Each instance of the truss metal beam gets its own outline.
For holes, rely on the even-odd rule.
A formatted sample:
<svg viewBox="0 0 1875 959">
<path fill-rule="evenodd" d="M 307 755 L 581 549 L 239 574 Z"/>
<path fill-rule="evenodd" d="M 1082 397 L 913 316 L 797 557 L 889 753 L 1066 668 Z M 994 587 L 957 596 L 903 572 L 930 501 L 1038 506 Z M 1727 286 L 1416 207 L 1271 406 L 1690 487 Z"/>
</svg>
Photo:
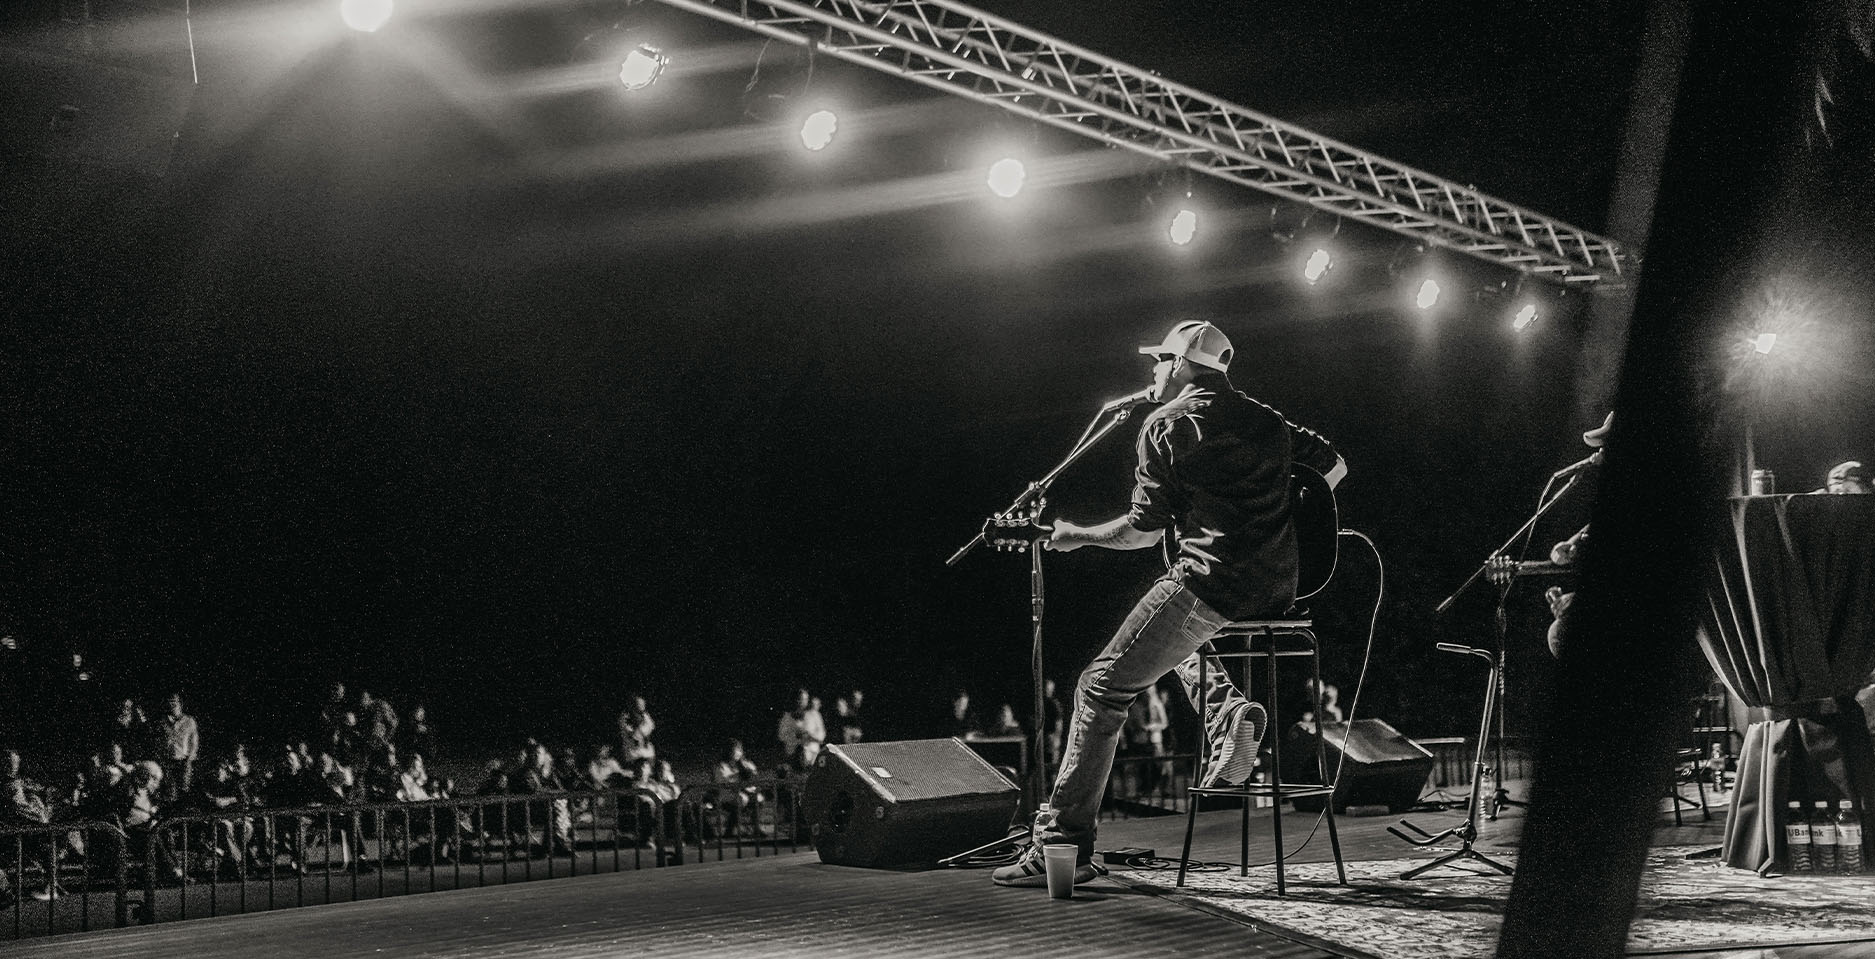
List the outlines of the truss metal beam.
<svg viewBox="0 0 1875 959">
<path fill-rule="evenodd" d="M 951 0 L 659 0 L 673 6 L 1004 109 L 1089 137 L 1542 278 L 1574 286 L 1619 283 L 1636 264 L 1615 242 L 1534 211 L 1294 126 Z"/>
</svg>

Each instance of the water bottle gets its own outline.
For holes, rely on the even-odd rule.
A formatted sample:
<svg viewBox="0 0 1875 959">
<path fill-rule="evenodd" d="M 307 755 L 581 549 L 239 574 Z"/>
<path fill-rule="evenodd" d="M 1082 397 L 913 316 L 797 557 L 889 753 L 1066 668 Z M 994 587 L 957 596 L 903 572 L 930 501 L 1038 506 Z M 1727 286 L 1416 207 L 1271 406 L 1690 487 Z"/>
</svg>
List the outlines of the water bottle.
<svg viewBox="0 0 1875 959">
<path fill-rule="evenodd" d="M 1809 873 L 1814 871 L 1814 861 L 1812 856 L 1810 830 L 1800 802 L 1792 799 L 1787 805 L 1785 828 L 1788 851 L 1788 873 Z"/>
<path fill-rule="evenodd" d="M 1815 871 L 1821 873 L 1832 873 L 1837 870 L 1838 852 L 1836 821 L 1826 801 L 1816 801 L 1810 823 L 1812 857 Z"/>
<path fill-rule="evenodd" d="M 1859 814 L 1850 800 L 1845 799 L 1838 802 L 1837 827 L 1838 871 L 1845 874 L 1860 873 L 1864 868 L 1862 841 L 1862 826 Z"/>
</svg>

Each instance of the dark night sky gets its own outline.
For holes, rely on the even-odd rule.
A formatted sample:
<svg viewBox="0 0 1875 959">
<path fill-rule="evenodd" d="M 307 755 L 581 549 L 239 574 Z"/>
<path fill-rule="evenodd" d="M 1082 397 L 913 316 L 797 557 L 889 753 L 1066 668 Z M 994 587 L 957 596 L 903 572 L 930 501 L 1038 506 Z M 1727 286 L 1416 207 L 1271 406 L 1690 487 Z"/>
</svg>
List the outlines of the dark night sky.
<svg viewBox="0 0 1875 959">
<path fill-rule="evenodd" d="M 1465 301 L 1433 322 L 1405 314 L 1385 267 L 1398 245 L 1391 235 L 1345 227 L 1347 257 L 1329 290 L 1302 289 L 1267 226 L 1271 199 L 1227 184 L 1195 183 L 1222 229 L 1175 254 L 1152 228 L 1163 171 L 1077 138 L 844 64 L 819 63 L 812 90 L 844 101 L 842 140 L 812 160 L 742 108 L 760 38 L 649 3 L 629 10 L 679 58 L 670 75 L 636 101 L 609 87 L 519 96 L 532 79 L 592 56 L 579 41 L 623 6 L 545 2 L 402 23 L 376 36 L 341 35 L 324 20 L 226 0 L 196 5 L 202 76 L 180 147 L 160 188 L 38 190 L 60 171 L 18 160 L 9 198 L 38 217 L 17 240 L 3 363 L 10 386 L 6 613 L 21 636 L 78 643 L 139 693 L 180 685 L 212 720 L 290 710 L 335 676 L 431 705 L 443 722 L 476 739 L 536 730 L 575 737 L 642 688 L 672 737 L 765 739 L 788 689 L 861 683 L 907 735 L 961 683 L 992 702 L 1026 695 L 1026 562 L 987 553 L 942 566 L 982 519 L 1056 462 L 1102 401 L 1140 387 L 1147 369 L 1132 349 L 1185 315 L 1215 318 L 1239 344 L 1238 385 L 1335 440 L 1351 464 L 1342 519 L 1379 542 L 1390 589 L 1364 712 L 1426 736 L 1475 723 L 1475 677 L 1431 645 L 1487 637 L 1489 603 L 1464 603 L 1442 622 L 1430 610 L 1525 515 L 1547 473 L 1575 458 L 1601 398 L 1579 396 L 1582 305 L 1514 338 L 1493 303 Z M 1603 225 L 1636 35 L 1618 5 L 1433 2 L 1382 20 L 1356 3 L 987 1 L 985 9 L 1185 83 L 1594 229 Z M 1155 556 L 1084 552 L 1049 559 L 1049 673 L 1071 678 L 1157 570 Z M 979 142 L 996 133 L 1112 174 L 1031 194 L 1015 212 L 972 186 Z M 1124 506 L 1132 429 L 1079 463 L 1055 488 L 1053 513 L 1091 522 Z M 1353 545 L 1324 608 L 1338 679 L 1350 695 L 1376 569 Z M 1513 609 L 1513 710 L 1535 709 L 1548 677 L 1534 602 Z M 1781 450 L 1793 472 L 1821 474 L 1847 431 Z M 767 82 L 787 90 L 799 55 L 777 46 L 763 62 Z M 699 47 L 719 69 L 686 68 L 682 52 Z M 1502 275 L 1456 264 L 1482 286 Z"/>
</svg>

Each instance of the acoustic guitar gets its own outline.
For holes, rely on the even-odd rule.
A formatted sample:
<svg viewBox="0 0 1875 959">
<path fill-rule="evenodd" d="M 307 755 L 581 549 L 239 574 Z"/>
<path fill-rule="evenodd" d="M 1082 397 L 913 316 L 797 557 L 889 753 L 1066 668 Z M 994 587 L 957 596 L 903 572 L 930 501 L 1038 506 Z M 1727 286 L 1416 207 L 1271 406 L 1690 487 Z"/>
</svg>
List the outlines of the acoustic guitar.
<svg viewBox="0 0 1875 959">
<path fill-rule="evenodd" d="M 1322 474 L 1300 463 L 1294 463 L 1290 479 L 1290 512 L 1296 536 L 1298 581 L 1296 600 L 1301 603 L 1322 591 L 1333 577 L 1338 561 L 1339 529 L 1338 508 L 1333 491 Z M 1008 552 L 1027 551 L 1035 541 L 1046 538 L 1050 530 L 1039 520 L 1044 503 L 1037 503 L 1034 508 L 1019 515 L 998 514 L 984 525 L 985 540 L 996 550 Z"/>
</svg>

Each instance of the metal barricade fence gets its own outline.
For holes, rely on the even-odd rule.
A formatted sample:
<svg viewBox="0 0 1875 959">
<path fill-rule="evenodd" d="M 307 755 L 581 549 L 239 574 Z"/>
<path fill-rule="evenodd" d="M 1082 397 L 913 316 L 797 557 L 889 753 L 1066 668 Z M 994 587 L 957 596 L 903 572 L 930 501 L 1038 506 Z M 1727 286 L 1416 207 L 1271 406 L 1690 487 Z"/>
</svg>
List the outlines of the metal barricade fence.
<svg viewBox="0 0 1875 959">
<path fill-rule="evenodd" d="M 472 796 L 413 802 L 376 802 L 287 808 L 248 806 L 165 815 L 143 826 L 124 828 L 104 819 L 0 828 L 0 940 L 568 876 L 795 853 L 814 846 L 804 804 L 805 778 L 687 787 L 669 802 L 628 788 Z M 1182 814 L 1191 756 L 1123 756 L 1116 760 L 1103 818 Z"/>
<path fill-rule="evenodd" d="M 286 808 L 250 806 L 166 815 L 144 826 L 125 829 L 104 819 L 0 828 L 0 940 L 379 897 L 798 851 L 811 842 L 801 821 L 801 781 L 765 780 L 730 787 L 695 786 L 669 801 L 629 788 L 476 796 L 413 802 L 378 802 Z"/>
</svg>

